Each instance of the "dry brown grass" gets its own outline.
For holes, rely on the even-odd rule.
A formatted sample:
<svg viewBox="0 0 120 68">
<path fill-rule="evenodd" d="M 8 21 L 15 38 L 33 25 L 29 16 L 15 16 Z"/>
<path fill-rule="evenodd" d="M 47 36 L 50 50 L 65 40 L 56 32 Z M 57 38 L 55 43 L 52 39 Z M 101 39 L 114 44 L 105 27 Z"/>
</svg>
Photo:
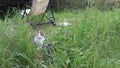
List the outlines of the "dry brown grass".
<svg viewBox="0 0 120 68">
<path fill-rule="evenodd" d="M 100 9 L 106 9 L 104 10 L 109 9 L 110 9 L 110 10 L 115 8 L 119 8 L 120 6 L 120 0 L 58 0 L 57 5 L 58 10 L 59 9 L 64 8 L 70 9 L 73 8 L 77 9 L 75 8 L 80 9 L 82 9 L 88 7 L 92 8 L 93 7 L 98 7 Z"/>
<path fill-rule="evenodd" d="M 115 8 L 118 8 L 120 5 L 120 0 L 88 0 L 88 3 L 89 7 L 93 7 L 96 3 L 97 4 L 99 8 L 100 6 L 104 7 L 108 6 L 108 8 L 113 8 L 111 9 Z"/>
</svg>

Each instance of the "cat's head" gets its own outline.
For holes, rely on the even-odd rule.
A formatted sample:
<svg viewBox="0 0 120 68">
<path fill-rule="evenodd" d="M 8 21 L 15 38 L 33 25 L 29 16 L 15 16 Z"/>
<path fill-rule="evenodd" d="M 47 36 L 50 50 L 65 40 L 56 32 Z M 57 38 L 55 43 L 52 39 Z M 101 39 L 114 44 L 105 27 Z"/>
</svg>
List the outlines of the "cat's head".
<svg viewBox="0 0 120 68">
<path fill-rule="evenodd" d="M 39 39 L 43 38 L 44 36 L 44 32 L 42 31 L 38 31 L 35 36 L 36 37 Z"/>
</svg>

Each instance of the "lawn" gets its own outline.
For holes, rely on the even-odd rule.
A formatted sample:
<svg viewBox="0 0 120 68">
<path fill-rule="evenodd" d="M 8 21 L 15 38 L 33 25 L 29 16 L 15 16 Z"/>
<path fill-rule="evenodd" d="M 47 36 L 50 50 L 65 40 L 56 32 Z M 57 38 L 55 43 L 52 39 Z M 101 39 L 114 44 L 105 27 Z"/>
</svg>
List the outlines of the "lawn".
<svg viewBox="0 0 120 68">
<path fill-rule="evenodd" d="M 49 24 L 38 26 L 35 27 L 37 28 L 33 28 L 28 24 L 31 22 L 27 22 L 26 18 L 22 19 L 20 15 L 18 14 L 11 18 L 5 18 L 5 20 L 0 20 L 0 68 L 119 68 L 120 66 L 120 43 L 119 45 L 120 37 L 120 9 L 115 9 L 111 11 L 102 11 L 95 9 L 84 9 L 86 10 L 81 10 L 71 11 L 65 10 L 61 12 L 55 12 L 56 22 L 56 26 Z M 40 49 L 39 52 L 36 48 L 36 45 L 32 45 L 33 39 L 33 37 L 36 30 L 43 30 L 45 33 L 45 37 L 44 46 L 41 51 Z M 48 42 L 52 43 L 52 48 L 54 47 L 57 51 L 53 50 L 50 55 L 49 57 L 45 44 L 49 43 Z M 40 18 L 42 16 L 33 16 L 35 17 L 30 17 L 30 21 L 35 23 L 39 21 L 41 21 Z M 67 22 L 71 24 L 72 25 L 66 26 L 61 25 L 59 24 L 63 22 Z"/>
</svg>

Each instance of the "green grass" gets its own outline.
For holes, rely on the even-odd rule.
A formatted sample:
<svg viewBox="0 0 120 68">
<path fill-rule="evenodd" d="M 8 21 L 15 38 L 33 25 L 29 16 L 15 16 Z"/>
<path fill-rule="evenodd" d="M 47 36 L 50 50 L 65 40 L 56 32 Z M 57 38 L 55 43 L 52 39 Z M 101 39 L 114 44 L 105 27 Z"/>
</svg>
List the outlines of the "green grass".
<svg viewBox="0 0 120 68">
<path fill-rule="evenodd" d="M 112 11 L 100 11 L 96 9 L 85 9 L 87 10 L 79 11 L 71 11 L 57 12 L 55 13 L 57 25 L 55 27 L 51 25 L 52 24 L 39 26 L 36 28 L 45 31 L 45 45 L 47 42 L 51 42 L 56 49 L 57 51 L 52 54 L 52 57 L 48 57 L 45 47 L 39 52 L 36 50 L 36 46 L 32 45 L 33 37 L 34 33 L 36 29 L 32 29 L 32 27 L 27 23 L 25 18 L 22 20 L 19 14 L 10 19 L 6 18 L 5 20 L 1 20 L 0 23 L 0 68 L 41 68 L 47 66 L 47 68 L 119 68 L 120 66 L 120 52 L 119 54 L 120 48 L 120 43 L 119 45 L 120 37 L 120 17 L 119 12 L 120 14 L 120 9 L 116 9 Z M 63 22 L 66 21 L 72 24 L 72 25 L 65 27 L 59 25 L 60 22 Z M 30 21 L 32 19 L 37 19 L 35 20 L 40 21 L 39 16 L 37 17 L 30 17 Z"/>
</svg>

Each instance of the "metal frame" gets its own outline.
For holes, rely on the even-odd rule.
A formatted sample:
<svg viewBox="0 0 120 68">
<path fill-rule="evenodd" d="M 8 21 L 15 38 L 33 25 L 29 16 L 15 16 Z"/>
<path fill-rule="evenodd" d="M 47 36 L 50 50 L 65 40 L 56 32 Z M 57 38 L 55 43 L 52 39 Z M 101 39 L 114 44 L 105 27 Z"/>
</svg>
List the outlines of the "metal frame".
<svg viewBox="0 0 120 68">
<path fill-rule="evenodd" d="M 34 23 L 31 25 L 35 26 L 36 25 L 40 25 L 50 23 L 54 25 L 55 27 L 55 18 L 52 6 L 53 5 L 49 5 L 50 10 L 51 16 L 49 16 L 46 14 L 48 10 L 47 6 L 49 6 L 47 5 L 51 3 L 49 2 L 52 0 L 12 0 L 14 1 L 10 0 L 5 0 L 7 1 L 3 2 L 1 0 L 0 5 L 0 9 L 2 10 L 10 8 L 8 7 L 13 7 L 11 8 L 15 7 L 19 7 L 19 8 L 24 10 L 24 12 L 22 18 L 22 20 L 25 16 L 26 15 L 28 23 L 29 21 L 29 15 L 34 15 L 43 14 L 42 20 L 44 18 L 45 18 L 49 21 L 45 23 L 41 23 L 35 24 Z M 28 13 L 25 11 L 28 7 L 29 5 L 29 9 L 31 6 L 31 10 L 30 14 L 26 14 Z M 40 7 L 41 4 L 42 7 L 41 8 L 38 8 L 38 5 Z"/>
<path fill-rule="evenodd" d="M 30 23 L 30 25 L 34 27 L 40 25 L 47 24 L 51 23 L 54 27 L 56 25 L 55 20 L 55 18 L 54 13 L 52 8 L 50 11 L 51 12 L 51 16 L 47 16 L 46 14 L 47 12 L 44 13 L 42 19 L 45 18 L 49 21 L 48 22 L 35 24 L 34 23 Z M 28 16 L 27 19 L 29 20 Z"/>
<path fill-rule="evenodd" d="M 49 5 L 51 16 L 46 15 L 46 14 L 48 10 L 48 7 L 46 10 L 43 14 L 42 20 L 44 18 L 45 18 L 49 21 L 48 22 L 35 24 L 34 23 L 30 23 L 30 25 L 34 27 L 34 26 L 46 24 L 50 23 L 55 26 L 56 25 L 55 20 L 54 12 L 52 7 L 53 6 Z M 27 18 L 28 23 L 29 21 L 29 13 L 28 15 L 26 11 L 27 7 L 24 8 L 24 13 L 22 17 L 23 20 L 24 16 L 28 17 Z"/>
</svg>

